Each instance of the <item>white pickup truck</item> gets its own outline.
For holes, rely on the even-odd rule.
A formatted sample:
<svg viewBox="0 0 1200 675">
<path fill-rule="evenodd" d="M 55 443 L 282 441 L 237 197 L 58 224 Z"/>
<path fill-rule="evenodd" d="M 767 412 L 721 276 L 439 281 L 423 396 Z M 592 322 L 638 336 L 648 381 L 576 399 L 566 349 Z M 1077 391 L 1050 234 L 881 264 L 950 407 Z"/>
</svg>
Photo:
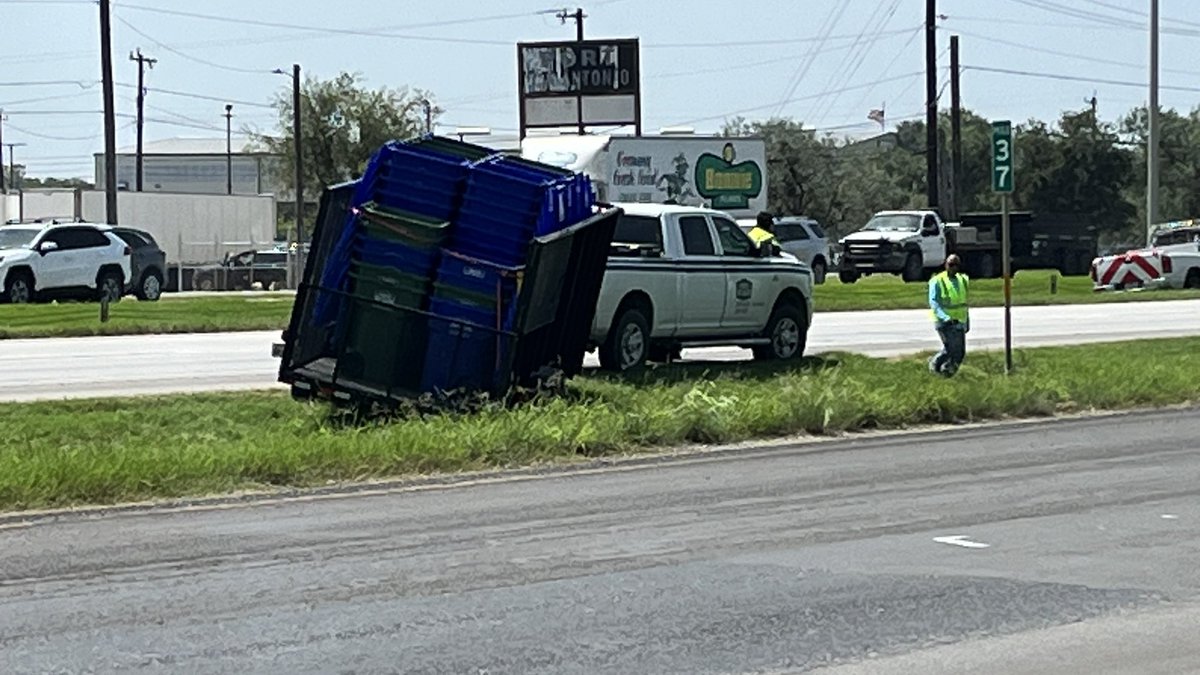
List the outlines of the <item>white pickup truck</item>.
<svg viewBox="0 0 1200 675">
<path fill-rule="evenodd" d="M 812 314 L 812 269 L 789 254 L 762 253 L 728 214 L 704 208 L 649 204 L 616 204 L 625 211 L 616 229 L 590 336 L 605 369 L 623 371 L 642 366 L 647 360 L 666 361 L 684 347 L 738 346 L 751 348 L 756 360 L 793 359 L 803 354 Z"/>
<path fill-rule="evenodd" d="M 1187 221 L 1163 225 L 1153 235 L 1147 248 L 1114 255 L 1098 257 L 1092 261 L 1091 274 L 1095 291 L 1120 290 L 1139 287 L 1148 288 L 1200 289 L 1200 225 Z"/>
</svg>

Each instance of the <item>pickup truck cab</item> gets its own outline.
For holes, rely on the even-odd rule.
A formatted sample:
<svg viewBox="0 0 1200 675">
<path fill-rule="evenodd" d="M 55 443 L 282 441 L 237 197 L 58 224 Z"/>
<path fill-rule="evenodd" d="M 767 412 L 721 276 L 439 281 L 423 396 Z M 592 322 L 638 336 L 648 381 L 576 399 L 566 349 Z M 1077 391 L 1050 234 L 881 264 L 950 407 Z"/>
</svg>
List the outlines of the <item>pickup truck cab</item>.
<svg viewBox="0 0 1200 675">
<path fill-rule="evenodd" d="M 934 271 L 943 264 L 947 253 L 947 238 L 944 225 L 935 211 L 882 211 L 875 214 L 864 227 L 840 240 L 842 251 L 838 278 L 844 283 L 854 283 L 862 276 L 878 273 L 900 274 L 905 281 L 918 281 L 927 276 L 927 270 Z"/>
<path fill-rule="evenodd" d="M 751 348 L 756 359 L 790 359 L 802 356 L 812 315 L 812 269 L 791 255 L 760 251 L 728 214 L 705 208 L 650 204 L 617 204 L 624 212 L 616 228 L 591 332 L 592 343 L 598 347 L 602 367 L 619 372 L 639 367 L 648 360 L 666 361 L 684 347 L 713 346 L 739 346 Z"/>
</svg>

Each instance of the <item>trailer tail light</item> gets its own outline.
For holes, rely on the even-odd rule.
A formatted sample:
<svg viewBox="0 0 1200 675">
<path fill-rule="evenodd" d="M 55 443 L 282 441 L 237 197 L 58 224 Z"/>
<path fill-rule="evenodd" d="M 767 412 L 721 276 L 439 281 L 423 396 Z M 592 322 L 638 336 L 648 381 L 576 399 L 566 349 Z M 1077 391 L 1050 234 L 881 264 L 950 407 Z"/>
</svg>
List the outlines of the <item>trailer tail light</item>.
<svg viewBox="0 0 1200 675">
<path fill-rule="evenodd" d="M 1162 270 L 1163 274 L 1170 274 L 1173 270 L 1173 266 L 1171 258 L 1167 255 L 1163 255 L 1161 258 Z"/>
</svg>

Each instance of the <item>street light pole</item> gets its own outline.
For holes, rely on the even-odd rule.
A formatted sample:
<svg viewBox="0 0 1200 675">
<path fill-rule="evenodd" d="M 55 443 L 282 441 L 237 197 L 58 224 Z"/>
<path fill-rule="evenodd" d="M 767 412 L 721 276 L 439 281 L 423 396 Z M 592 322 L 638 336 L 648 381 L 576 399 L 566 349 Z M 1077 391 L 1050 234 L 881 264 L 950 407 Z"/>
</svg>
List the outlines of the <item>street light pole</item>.
<svg viewBox="0 0 1200 675">
<path fill-rule="evenodd" d="M 1148 114 L 1147 181 L 1147 237 L 1149 238 L 1151 230 L 1158 220 L 1159 164 L 1159 112 L 1158 108 L 1159 70 L 1159 0 L 1150 0 L 1150 71 L 1149 78 L 1150 84 Z"/>
<path fill-rule="evenodd" d="M 226 148 L 227 172 L 227 194 L 232 196 L 232 157 L 231 132 L 232 104 L 226 104 L 225 111 L 227 138 Z"/>
<path fill-rule="evenodd" d="M 303 176 L 301 112 L 301 68 L 299 64 L 293 64 L 293 138 L 295 154 L 295 195 L 298 273 L 297 278 L 297 286 L 302 278 L 305 263 L 303 213 Z"/>
</svg>

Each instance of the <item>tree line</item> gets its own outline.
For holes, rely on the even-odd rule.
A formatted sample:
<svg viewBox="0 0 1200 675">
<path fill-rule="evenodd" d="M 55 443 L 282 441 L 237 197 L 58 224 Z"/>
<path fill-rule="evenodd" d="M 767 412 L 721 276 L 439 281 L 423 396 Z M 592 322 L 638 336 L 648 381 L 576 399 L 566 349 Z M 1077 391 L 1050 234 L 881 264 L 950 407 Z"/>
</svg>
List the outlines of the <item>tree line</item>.
<svg viewBox="0 0 1200 675">
<path fill-rule="evenodd" d="M 924 207 L 927 203 L 925 121 L 903 121 L 893 133 L 858 143 L 805 128 L 798 120 L 777 118 L 760 121 L 732 120 L 724 126 L 724 136 L 757 136 L 765 139 L 769 176 L 769 207 L 778 214 L 803 215 L 819 219 L 837 236 L 853 231 L 878 210 Z M 1065 112 L 1053 123 L 1032 119 L 1014 126 L 1015 180 L 1012 208 L 1069 217 L 1094 226 L 1103 245 L 1141 244 L 1145 236 L 1147 109 L 1133 108 L 1116 122 L 1101 122 L 1092 108 Z M 991 121 L 965 109 L 961 117 L 962 175 L 953 181 L 949 139 L 950 117 L 944 114 L 939 124 L 940 201 L 961 213 L 999 210 L 999 198 L 991 189 Z M 1168 109 L 1160 113 L 1160 221 L 1200 217 L 1200 110 L 1184 114 Z M 954 195 L 953 184 L 960 186 L 960 194 Z"/>
</svg>

